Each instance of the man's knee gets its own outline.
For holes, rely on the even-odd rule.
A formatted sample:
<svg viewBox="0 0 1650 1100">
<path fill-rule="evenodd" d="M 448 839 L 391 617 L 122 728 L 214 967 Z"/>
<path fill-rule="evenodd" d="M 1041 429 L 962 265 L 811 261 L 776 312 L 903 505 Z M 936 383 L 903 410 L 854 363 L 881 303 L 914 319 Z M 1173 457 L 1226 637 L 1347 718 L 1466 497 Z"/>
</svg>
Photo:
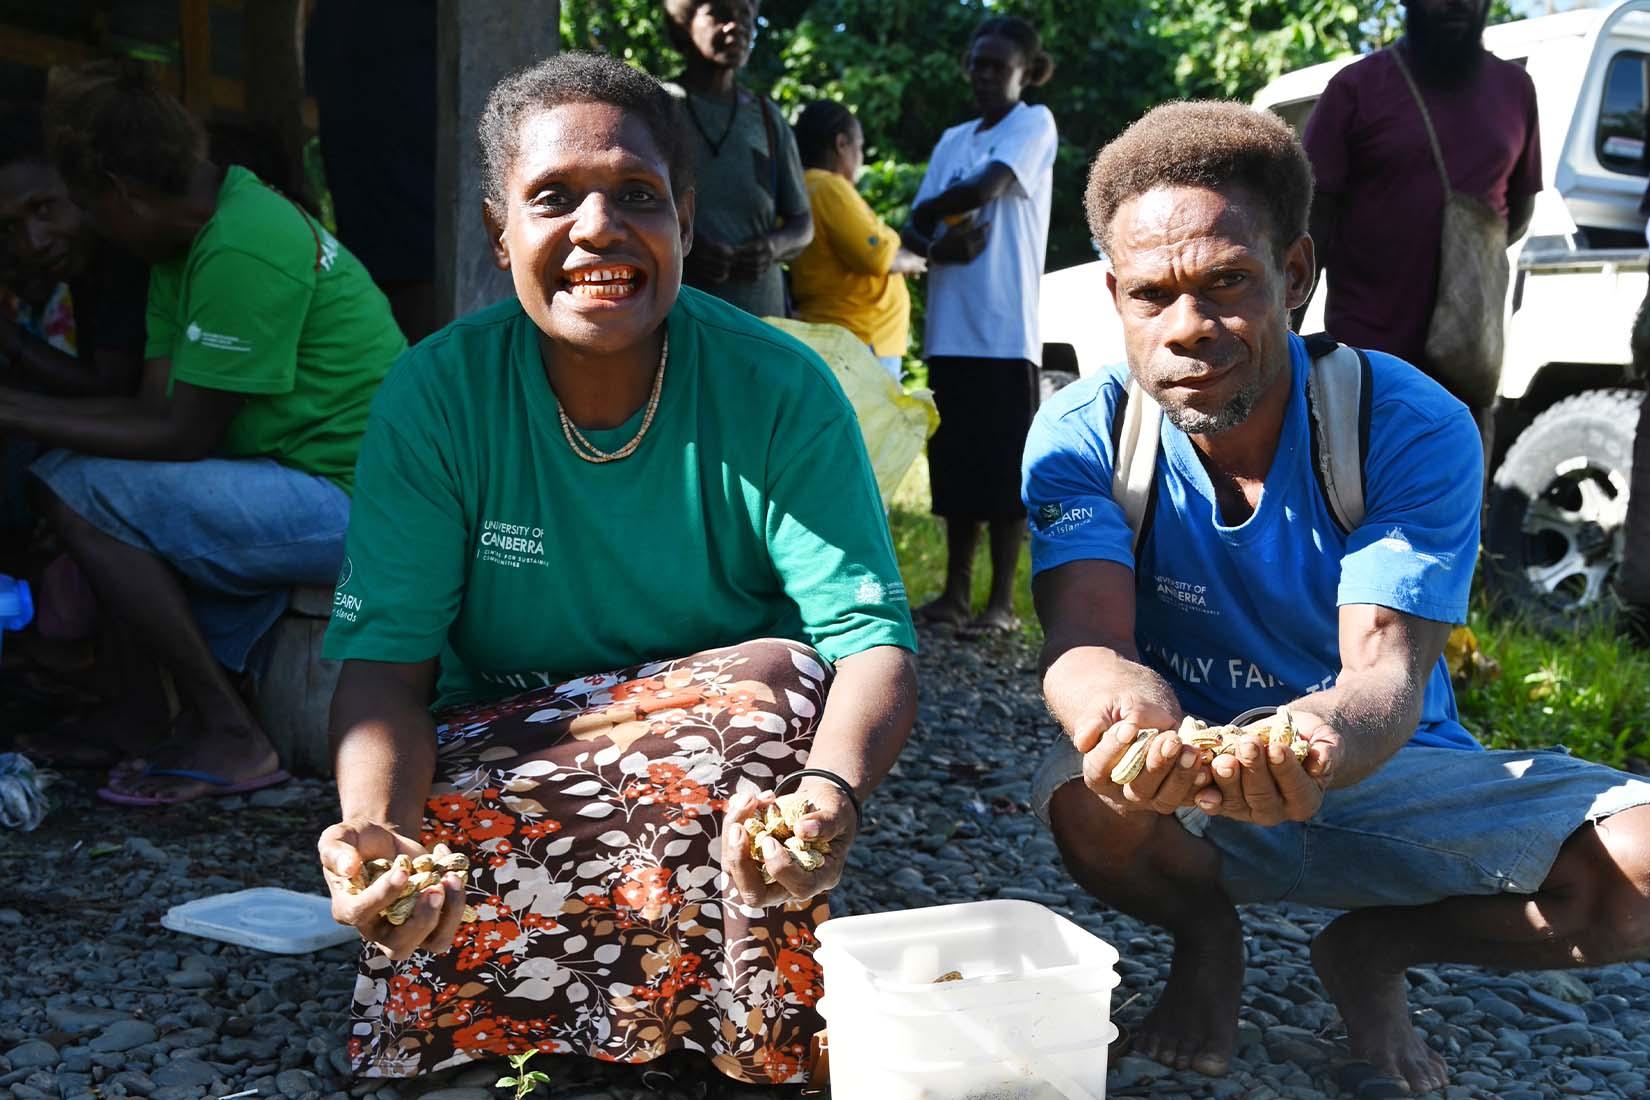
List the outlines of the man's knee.
<svg viewBox="0 0 1650 1100">
<path fill-rule="evenodd" d="M 1212 845 L 1188 833 L 1174 816 L 1151 813 L 1123 814 L 1112 809 L 1076 778 L 1056 789 L 1049 803 L 1050 828 L 1067 869 L 1084 884 L 1098 874 L 1105 877 L 1133 877 L 1144 874 L 1171 880 L 1219 876 L 1219 855 Z"/>
<path fill-rule="evenodd" d="M 1599 872 L 1598 905 L 1601 924 L 1609 930 L 1622 958 L 1650 958 L 1650 806 L 1641 806 L 1620 812 L 1594 825 L 1591 830 L 1606 854 Z"/>
<path fill-rule="evenodd" d="M 1589 931 L 1598 943 L 1590 953 L 1599 957 L 1577 961 L 1598 963 L 1650 957 L 1650 805 L 1622 811 L 1597 823 L 1584 825 L 1567 840 L 1542 891 L 1567 910 L 1565 919 L 1579 931 Z"/>
</svg>

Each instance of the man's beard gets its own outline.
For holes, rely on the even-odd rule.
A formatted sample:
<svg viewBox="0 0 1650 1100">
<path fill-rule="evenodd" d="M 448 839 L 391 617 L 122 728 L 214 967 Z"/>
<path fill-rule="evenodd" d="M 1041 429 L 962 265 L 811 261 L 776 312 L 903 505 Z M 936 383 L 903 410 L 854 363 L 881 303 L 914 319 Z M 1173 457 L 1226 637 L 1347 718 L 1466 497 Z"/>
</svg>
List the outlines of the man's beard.
<svg viewBox="0 0 1650 1100">
<path fill-rule="evenodd" d="M 1416 3 L 1405 7 L 1405 39 L 1408 45 L 1408 56 L 1414 67 L 1417 80 L 1429 86 L 1448 89 L 1466 86 L 1477 77 L 1487 53 L 1482 44 L 1482 33 L 1487 14 L 1487 5 L 1470 29 L 1464 30 L 1455 25 L 1437 21 Z"/>
<path fill-rule="evenodd" d="M 1209 411 L 1170 404 L 1159 400 L 1164 414 L 1174 426 L 1187 435 L 1210 436 L 1221 434 L 1242 424 L 1251 414 L 1262 396 L 1277 377 L 1279 370 L 1262 370 L 1255 373 L 1245 385 L 1219 408 Z M 1148 393 L 1154 388 L 1147 385 Z"/>
<path fill-rule="evenodd" d="M 1238 426 L 1251 414 L 1263 388 L 1263 380 L 1257 379 L 1232 397 L 1224 406 L 1211 412 L 1206 412 L 1188 407 L 1163 406 L 1164 414 L 1177 429 L 1190 436 L 1211 436 L 1220 434 Z"/>
</svg>

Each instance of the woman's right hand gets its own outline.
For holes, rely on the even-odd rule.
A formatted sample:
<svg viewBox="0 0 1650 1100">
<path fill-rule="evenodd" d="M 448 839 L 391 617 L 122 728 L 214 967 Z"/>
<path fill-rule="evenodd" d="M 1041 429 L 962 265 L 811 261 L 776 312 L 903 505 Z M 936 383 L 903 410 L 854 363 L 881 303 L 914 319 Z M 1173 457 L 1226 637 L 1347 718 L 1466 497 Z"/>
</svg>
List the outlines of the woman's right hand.
<svg viewBox="0 0 1650 1100">
<path fill-rule="evenodd" d="M 322 833 L 317 845 L 321 866 L 331 897 L 333 918 L 339 923 L 355 927 L 365 941 L 375 944 L 392 959 L 401 960 L 422 949 L 440 955 L 451 948 L 463 915 L 465 886 L 462 876 L 451 872 L 442 879 L 441 888 L 426 887 L 404 924 L 396 926 L 380 915 L 398 896 L 407 879 L 405 873 L 394 868 L 357 893 L 350 885 L 367 861 L 425 854 L 426 850 L 416 841 L 397 832 L 388 825 L 367 821 L 345 821 L 331 826 Z"/>
<path fill-rule="evenodd" d="M 890 268 L 891 274 L 912 275 L 920 275 L 925 273 L 927 269 L 927 259 L 921 255 L 902 247 L 897 250 Z"/>
</svg>

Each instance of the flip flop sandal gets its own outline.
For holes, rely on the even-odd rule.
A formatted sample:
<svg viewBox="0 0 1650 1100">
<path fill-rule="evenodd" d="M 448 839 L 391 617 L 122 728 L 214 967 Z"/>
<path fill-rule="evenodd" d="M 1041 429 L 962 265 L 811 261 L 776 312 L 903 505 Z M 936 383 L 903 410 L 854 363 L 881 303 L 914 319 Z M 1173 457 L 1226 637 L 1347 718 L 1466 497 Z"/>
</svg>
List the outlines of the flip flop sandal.
<svg viewBox="0 0 1650 1100">
<path fill-rule="evenodd" d="M 119 788 L 111 775 L 111 784 L 97 790 L 98 797 L 111 804 L 136 807 L 155 807 L 175 805 L 206 797 L 218 797 L 252 792 L 285 782 L 292 777 L 280 768 L 246 780 L 235 781 L 210 773 L 187 769 L 161 768 L 150 766 L 134 776 L 121 776 L 121 782 L 151 778 L 180 778 L 207 784 L 211 789 L 186 793 L 148 795 Z"/>
</svg>

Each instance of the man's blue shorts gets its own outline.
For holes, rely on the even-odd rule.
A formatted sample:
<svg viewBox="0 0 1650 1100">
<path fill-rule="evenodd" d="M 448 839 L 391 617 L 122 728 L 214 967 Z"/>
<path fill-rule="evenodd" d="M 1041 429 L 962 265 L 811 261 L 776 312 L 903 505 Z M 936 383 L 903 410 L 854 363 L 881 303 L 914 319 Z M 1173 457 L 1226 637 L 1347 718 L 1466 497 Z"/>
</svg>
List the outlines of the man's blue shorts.
<svg viewBox="0 0 1650 1100">
<path fill-rule="evenodd" d="M 290 587 L 301 585 L 333 585 L 341 568 L 350 503 L 348 495 L 333 482 L 262 458 L 164 462 L 93 457 L 55 449 L 36 460 L 30 469 L 65 505 L 103 533 L 164 559 L 182 575 L 198 622 L 218 661 L 233 671 L 244 671 L 251 648 L 286 609 Z"/>
<path fill-rule="evenodd" d="M 1406 746 L 1373 775 L 1352 786 L 1329 791 L 1317 816 L 1306 822 L 1263 827 L 1208 815 L 1192 807 L 1176 811 L 1183 828 L 1212 842 L 1222 855 L 1222 886 L 1236 904 L 1287 901 L 1338 909 L 1420 905 L 1456 896 L 1535 892 L 1544 881 L 1565 840 L 1582 825 L 1650 802 L 1650 781 L 1571 757 L 1566 750 L 1492 751 Z M 1033 782 L 1032 809 L 1045 824 L 1054 790 L 1074 779 L 1081 783 L 1081 758 L 1065 737 L 1044 759 Z"/>
</svg>

